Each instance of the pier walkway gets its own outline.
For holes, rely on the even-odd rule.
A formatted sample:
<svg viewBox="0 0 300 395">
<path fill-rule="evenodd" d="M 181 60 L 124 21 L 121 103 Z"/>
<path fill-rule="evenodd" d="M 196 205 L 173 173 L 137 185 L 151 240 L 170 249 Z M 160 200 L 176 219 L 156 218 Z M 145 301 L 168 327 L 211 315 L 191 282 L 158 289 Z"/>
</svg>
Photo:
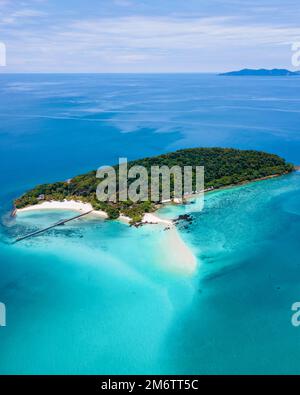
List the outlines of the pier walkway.
<svg viewBox="0 0 300 395">
<path fill-rule="evenodd" d="M 86 212 L 85 212 L 79 215 L 74 216 L 74 217 L 62 220 L 52 225 L 47 227 L 28 234 L 23 236 L 16 239 L 14 243 L 16 243 L 22 240 L 38 235 L 47 231 L 58 226 L 64 225 L 66 223 L 90 214 L 93 210 L 90 211 Z"/>
</svg>

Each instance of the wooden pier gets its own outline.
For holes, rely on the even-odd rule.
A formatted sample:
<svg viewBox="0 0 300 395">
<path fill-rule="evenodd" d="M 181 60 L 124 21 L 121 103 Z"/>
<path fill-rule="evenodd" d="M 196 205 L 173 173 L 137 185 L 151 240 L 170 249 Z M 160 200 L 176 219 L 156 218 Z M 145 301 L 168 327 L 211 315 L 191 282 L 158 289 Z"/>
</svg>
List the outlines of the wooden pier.
<svg viewBox="0 0 300 395">
<path fill-rule="evenodd" d="M 14 243 L 24 240 L 28 238 L 36 236 L 49 230 L 58 226 L 64 225 L 66 223 L 77 219 L 87 215 L 91 213 L 94 210 L 90 210 L 92 211 L 85 212 L 79 215 L 77 215 L 71 218 L 62 220 L 52 225 L 47 227 L 28 234 L 23 236 L 16 239 Z"/>
</svg>

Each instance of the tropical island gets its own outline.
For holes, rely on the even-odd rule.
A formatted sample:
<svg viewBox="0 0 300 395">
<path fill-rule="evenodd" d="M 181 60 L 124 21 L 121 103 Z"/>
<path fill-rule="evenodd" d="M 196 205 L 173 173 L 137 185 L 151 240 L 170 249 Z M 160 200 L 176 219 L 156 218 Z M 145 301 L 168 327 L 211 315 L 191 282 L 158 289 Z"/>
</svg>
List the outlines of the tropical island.
<svg viewBox="0 0 300 395">
<path fill-rule="evenodd" d="M 282 175 L 294 171 L 294 166 L 278 156 L 274 154 L 251 150 L 241 150 L 229 148 L 193 148 L 184 149 L 161 155 L 128 162 L 128 168 L 135 166 L 144 166 L 150 175 L 151 166 L 166 166 L 170 168 L 174 166 L 191 166 L 194 172 L 195 166 L 205 166 L 205 176 L 204 191 L 217 189 Z M 73 207 L 77 204 L 79 209 L 84 204 L 87 210 L 90 206 L 90 209 L 103 214 L 110 219 L 116 219 L 122 216 L 128 218 L 130 222 L 135 224 L 141 222 L 145 216 L 149 216 L 160 207 L 163 201 L 154 203 L 150 200 L 135 202 L 129 200 L 112 202 L 113 201 L 102 202 L 97 199 L 96 192 L 99 181 L 94 170 L 65 181 L 39 185 L 25 193 L 14 201 L 16 212 L 33 208 L 54 208 L 65 207 L 64 202 L 73 202 Z M 174 187 L 174 179 L 170 179 L 171 195 Z M 184 203 L 185 195 L 181 200 L 176 203 Z M 119 167 L 114 166 L 117 172 Z M 193 189 L 195 187 L 193 176 Z M 171 202 L 175 202 L 174 196 Z M 121 192 L 117 188 L 117 193 Z"/>
<path fill-rule="evenodd" d="M 221 76 L 300 76 L 300 72 L 297 71 L 295 72 L 285 69 L 278 69 L 274 68 L 276 69 L 243 69 L 238 71 L 234 71 L 218 74 Z"/>
</svg>

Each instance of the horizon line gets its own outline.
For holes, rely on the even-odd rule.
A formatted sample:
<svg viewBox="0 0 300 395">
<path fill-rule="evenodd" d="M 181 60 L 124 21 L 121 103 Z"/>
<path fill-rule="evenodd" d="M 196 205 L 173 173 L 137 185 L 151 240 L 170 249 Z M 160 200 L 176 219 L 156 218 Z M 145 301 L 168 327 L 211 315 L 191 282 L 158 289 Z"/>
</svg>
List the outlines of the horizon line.
<svg viewBox="0 0 300 395">
<path fill-rule="evenodd" d="M 187 71 L 179 71 L 151 72 L 87 72 L 70 72 L 66 71 L 62 72 L 32 71 L 16 72 L 1 72 L 0 70 L 0 75 L 17 74 L 215 74 L 224 73 L 220 71 L 213 72 L 205 71 L 199 72 L 201 71 L 195 71 L 191 72 Z"/>
</svg>

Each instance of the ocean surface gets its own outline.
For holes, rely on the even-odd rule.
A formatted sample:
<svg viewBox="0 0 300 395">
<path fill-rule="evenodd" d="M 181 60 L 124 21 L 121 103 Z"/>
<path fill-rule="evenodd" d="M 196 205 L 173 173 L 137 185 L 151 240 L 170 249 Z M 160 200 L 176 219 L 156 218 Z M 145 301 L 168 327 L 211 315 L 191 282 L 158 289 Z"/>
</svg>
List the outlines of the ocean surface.
<svg viewBox="0 0 300 395">
<path fill-rule="evenodd" d="M 181 236 L 197 257 L 198 266 L 194 276 L 178 272 L 168 257 L 167 233 L 159 226 L 131 228 L 121 223 L 84 218 L 20 243 L 11 244 L 16 237 L 73 215 L 70 211 L 24 213 L 13 220 L 9 216 L 12 199 L 37 184 L 66 179 L 97 167 L 117 163 L 119 157 L 140 158 L 187 147 L 216 146 L 263 150 L 279 154 L 291 162 L 300 165 L 300 77 L 223 77 L 197 74 L 141 75 L 2 75 L 0 79 L 0 205 L 1 215 L 0 238 L 0 299 L 7 307 L 7 327 L 0 327 L 0 373 L 108 373 L 300 373 L 300 329 L 291 325 L 291 305 L 300 299 L 300 171 L 283 177 L 207 194 L 203 211 L 199 212 L 191 204 L 193 223 L 178 226 Z M 171 206 L 161 210 L 162 217 L 175 218 L 187 208 Z"/>
</svg>

